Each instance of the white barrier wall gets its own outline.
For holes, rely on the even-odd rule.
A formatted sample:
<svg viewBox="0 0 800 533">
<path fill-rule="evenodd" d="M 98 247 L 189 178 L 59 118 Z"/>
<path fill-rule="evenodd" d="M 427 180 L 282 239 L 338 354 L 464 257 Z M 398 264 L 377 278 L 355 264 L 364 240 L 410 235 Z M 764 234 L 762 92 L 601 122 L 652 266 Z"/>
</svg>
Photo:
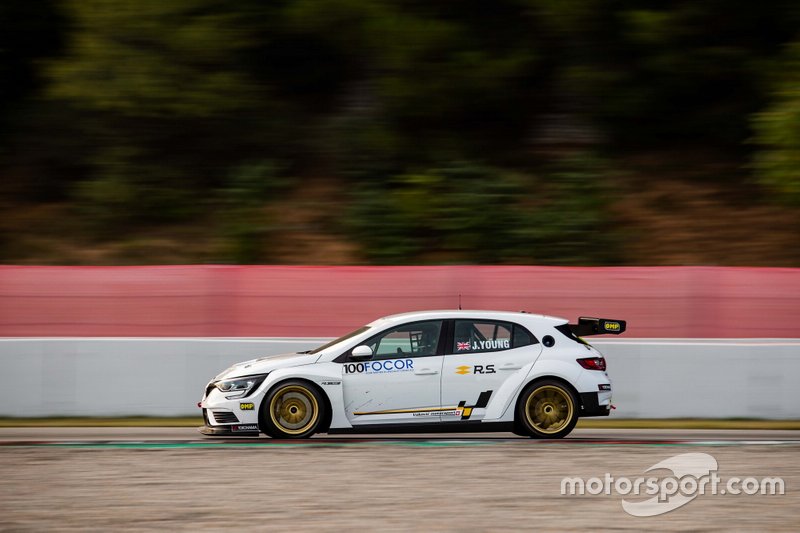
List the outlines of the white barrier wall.
<svg viewBox="0 0 800 533">
<path fill-rule="evenodd" d="M 718 340 L 678 339 L 642 339 L 620 340 L 602 339 L 591 342 L 606 355 L 609 374 L 613 381 L 613 403 L 617 408 L 611 416 L 623 418 L 735 418 L 800 419 L 800 339 L 722 339 Z"/>
<path fill-rule="evenodd" d="M 265 355 L 306 350 L 322 344 L 326 339 L 147 339 L 136 338 L 0 339 L 0 416 L 30 417 L 49 416 L 164 416 L 199 415 L 197 405 L 205 385 L 212 377 L 235 362 Z M 759 339 L 708 340 L 686 339 L 593 339 L 593 343 L 606 355 L 613 384 L 615 410 L 611 416 L 622 418 L 731 418 L 800 419 L 800 340 Z"/>
<path fill-rule="evenodd" d="M 46 339 L 0 339 L 0 375 L 4 384 L 0 389 L 0 416 L 167 416 L 200 415 L 197 404 L 208 381 L 233 363 L 265 355 L 306 350 L 322 344 L 326 339 L 194 339 L 142 338 Z"/>
</svg>

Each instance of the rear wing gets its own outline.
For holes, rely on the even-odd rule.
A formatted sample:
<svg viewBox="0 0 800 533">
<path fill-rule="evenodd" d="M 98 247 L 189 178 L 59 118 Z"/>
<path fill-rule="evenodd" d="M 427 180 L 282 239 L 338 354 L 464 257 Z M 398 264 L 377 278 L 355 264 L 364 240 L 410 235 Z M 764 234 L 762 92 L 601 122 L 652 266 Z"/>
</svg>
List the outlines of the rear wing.
<svg viewBox="0 0 800 533">
<path fill-rule="evenodd" d="M 602 318 L 584 317 L 579 317 L 577 324 L 569 324 L 569 329 L 578 337 L 603 334 L 613 334 L 617 335 L 623 333 L 626 329 L 626 321 Z"/>
</svg>

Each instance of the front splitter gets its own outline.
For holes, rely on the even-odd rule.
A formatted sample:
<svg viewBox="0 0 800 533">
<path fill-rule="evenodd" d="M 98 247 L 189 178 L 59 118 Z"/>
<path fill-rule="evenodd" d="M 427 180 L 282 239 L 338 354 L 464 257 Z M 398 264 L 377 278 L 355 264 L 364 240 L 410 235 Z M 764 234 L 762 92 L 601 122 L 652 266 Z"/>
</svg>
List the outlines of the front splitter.
<svg viewBox="0 0 800 533">
<path fill-rule="evenodd" d="M 197 428 L 201 434 L 209 436 L 232 436 L 253 437 L 257 437 L 261 434 L 257 426 L 238 424 L 239 425 L 223 426 L 201 426 Z"/>
</svg>

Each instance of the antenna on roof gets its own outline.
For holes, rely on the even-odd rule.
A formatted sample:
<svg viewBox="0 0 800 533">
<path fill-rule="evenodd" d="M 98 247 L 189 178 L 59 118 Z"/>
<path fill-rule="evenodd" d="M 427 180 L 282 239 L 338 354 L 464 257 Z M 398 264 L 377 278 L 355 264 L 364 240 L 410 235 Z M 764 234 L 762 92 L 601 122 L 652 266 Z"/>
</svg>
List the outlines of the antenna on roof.
<svg viewBox="0 0 800 533">
<path fill-rule="evenodd" d="M 461 295 L 459 292 L 459 297 L 458 310 L 462 310 L 461 299 Z"/>
</svg>

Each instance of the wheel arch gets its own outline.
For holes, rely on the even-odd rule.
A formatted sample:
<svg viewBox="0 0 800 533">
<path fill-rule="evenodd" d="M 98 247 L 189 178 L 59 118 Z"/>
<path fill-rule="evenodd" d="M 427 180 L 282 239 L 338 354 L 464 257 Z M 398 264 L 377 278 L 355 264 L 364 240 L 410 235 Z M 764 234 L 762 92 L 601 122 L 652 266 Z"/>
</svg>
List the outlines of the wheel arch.
<svg viewBox="0 0 800 533">
<path fill-rule="evenodd" d="M 581 397 L 575 386 L 566 379 L 556 375 L 539 375 L 529 381 L 522 386 L 518 395 L 514 403 L 514 424 L 518 424 L 517 415 L 519 411 L 519 406 L 523 396 L 526 391 L 537 383 L 544 381 L 555 381 L 560 383 L 570 390 L 576 400 L 576 406 L 579 419 L 583 408 Z"/>
<path fill-rule="evenodd" d="M 324 402 L 324 412 L 317 430 L 314 432 L 323 433 L 329 430 L 332 418 L 332 403 L 327 393 L 323 388 L 313 381 L 306 378 L 293 376 L 286 376 L 270 385 L 263 396 L 259 410 L 259 425 L 262 425 L 261 420 L 264 415 L 263 412 L 266 407 L 267 401 L 272 391 L 288 382 L 300 382 L 317 392 Z"/>
</svg>

